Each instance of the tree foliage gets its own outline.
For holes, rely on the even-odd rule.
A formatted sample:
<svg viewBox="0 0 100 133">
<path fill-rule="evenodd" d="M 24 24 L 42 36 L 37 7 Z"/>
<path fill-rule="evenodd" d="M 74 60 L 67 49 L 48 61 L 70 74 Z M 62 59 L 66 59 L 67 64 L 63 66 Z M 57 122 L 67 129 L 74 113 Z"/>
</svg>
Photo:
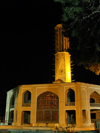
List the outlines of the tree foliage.
<svg viewBox="0 0 100 133">
<path fill-rule="evenodd" d="M 56 2 L 60 2 L 62 5 L 63 15 L 62 13 L 62 18 L 65 30 L 65 36 L 69 36 L 70 46 L 69 52 L 71 53 L 72 59 L 75 63 L 79 65 L 83 64 L 85 67 L 86 68 L 94 72 L 98 75 L 100 74 L 100 0 L 53 0 Z"/>
</svg>

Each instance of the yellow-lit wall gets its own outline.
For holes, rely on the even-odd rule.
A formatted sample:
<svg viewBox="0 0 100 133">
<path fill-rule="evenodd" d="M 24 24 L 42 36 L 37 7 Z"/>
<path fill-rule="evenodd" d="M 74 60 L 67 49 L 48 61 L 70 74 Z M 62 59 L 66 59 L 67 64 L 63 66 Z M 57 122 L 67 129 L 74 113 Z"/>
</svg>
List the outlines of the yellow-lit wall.
<svg viewBox="0 0 100 133">
<path fill-rule="evenodd" d="M 58 79 L 60 79 L 65 82 L 71 82 L 71 69 L 70 54 L 67 52 L 57 52 L 55 55 L 55 81 Z"/>
<path fill-rule="evenodd" d="M 22 112 L 25 111 L 29 111 L 31 112 L 30 119 L 31 126 L 46 126 L 46 123 L 37 123 L 36 121 L 37 103 L 37 97 L 41 94 L 47 91 L 49 91 L 56 94 L 59 98 L 59 122 L 57 123 L 48 123 L 48 126 L 59 126 L 66 127 L 67 121 L 67 116 L 66 111 L 73 110 L 75 110 L 76 114 L 76 127 L 92 127 L 93 125 L 91 122 L 91 110 L 95 110 L 97 115 L 96 114 L 96 118 L 100 118 L 99 113 L 100 115 L 100 106 L 90 106 L 90 99 L 91 95 L 94 91 L 98 93 L 99 96 L 100 92 L 100 86 L 98 85 L 87 84 L 87 83 L 74 82 L 72 83 L 62 83 L 46 84 L 28 85 L 23 85 L 19 87 L 19 91 L 16 100 L 16 105 L 14 109 L 14 120 L 13 125 L 19 125 L 19 126 L 23 125 L 23 121 Z M 74 107 L 73 105 L 70 106 L 66 105 L 67 101 L 67 95 L 68 89 L 72 89 L 75 93 L 75 103 Z M 25 92 L 26 91 L 30 91 L 31 93 L 31 106 L 29 107 L 24 107 L 22 106 L 23 100 L 23 95 Z M 15 91 L 11 90 L 7 92 L 7 100 L 6 113 L 5 120 L 6 122 L 9 118 L 9 112 L 13 109 L 9 109 L 10 99 L 14 91 L 15 94 Z M 85 112 L 86 117 L 84 119 L 83 116 L 83 112 Z M 17 111 L 17 115 L 16 113 Z"/>
</svg>

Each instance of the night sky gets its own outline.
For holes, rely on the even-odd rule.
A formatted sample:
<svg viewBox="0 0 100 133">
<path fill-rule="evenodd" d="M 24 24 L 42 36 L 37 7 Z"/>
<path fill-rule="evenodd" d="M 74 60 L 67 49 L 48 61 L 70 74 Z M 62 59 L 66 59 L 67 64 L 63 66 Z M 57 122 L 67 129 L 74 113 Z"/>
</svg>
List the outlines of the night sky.
<svg viewBox="0 0 100 133">
<path fill-rule="evenodd" d="M 4 115 L 5 111 L 6 92 L 11 89 L 19 85 L 26 84 L 35 84 L 52 83 L 55 79 L 51 76 L 55 73 L 51 70 L 54 69 L 53 63 L 54 65 L 54 54 L 53 56 L 54 50 L 54 26 L 59 23 L 61 23 L 61 13 L 62 15 L 61 5 L 58 3 L 53 2 L 53 0 L 20 0 L 1 0 L 0 9 L 1 7 L 1 14 L 0 19 L 1 25 L 0 29 L 1 33 L 0 38 L 0 56 L 0 81 L 1 79 L 0 86 L 1 91 L 0 94 L 0 104 L 2 107 L 0 110 L 1 114 Z M 82 66 L 80 67 L 75 65 L 74 68 L 73 72 L 75 81 L 77 81 L 95 84 L 100 84 L 100 76 L 98 76 L 88 70 L 87 70 Z"/>
</svg>

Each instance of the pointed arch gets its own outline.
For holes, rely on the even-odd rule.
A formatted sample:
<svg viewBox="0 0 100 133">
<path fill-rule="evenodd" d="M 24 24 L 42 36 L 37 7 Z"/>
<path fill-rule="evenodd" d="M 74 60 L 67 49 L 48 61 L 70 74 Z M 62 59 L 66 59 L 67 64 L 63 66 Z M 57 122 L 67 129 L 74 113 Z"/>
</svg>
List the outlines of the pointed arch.
<svg viewBox="0 0 100 133">
<path fill-rule="evenodd" d="M 59 122 L 59 99 L 57 95 L 56 94 L 49 91 L 47 91 L 41 94 L 37 97 L 37 122 L 47 123 L 45 122 L 49 123 L 47 122 L 52 123 L 54 123 L 52 122 L 57 123 Z"/>
<path fill-rule="evenodd" d="M 31 104 L 31 92 L 27 90 L 23 93 L 23 106 L 30 106 Z"/>
<path fill-rule="evenodd" d="M 94 91 L 89 95 L 92 96 L 90 95 L 95 95 L 95 96 L 100 94 L 96 91 Z"/>
<path fill-rule="evenodd" d="M 75 102 L 75 94 L 74 90 L 70 89 L 69 89 L 67 93 L 67 102 Z"/>
<path fill-rule="evenodd" d="M 98 106 L 99 108 L 100 104 L 100 95 L 95 91 L 91 93 L 90 96 L 90 106 L 96 106 L 94 107 Z"/>
<path fill-rule="evenodd" d="M 95 91 L 91 93 L 90 96 L 90 100 L 91 98 L 94 99 L 95 103 L 99 103 L 100 97 L 100 95 Z"/>
<path fill-rule="evenodd" d="M 69 106 L 74 106 L 75 104 L 75 91 L 73 89 L 69 88 L 66 92 L 65 95 L 66 93 L 66 105 Z"/>
</svg>

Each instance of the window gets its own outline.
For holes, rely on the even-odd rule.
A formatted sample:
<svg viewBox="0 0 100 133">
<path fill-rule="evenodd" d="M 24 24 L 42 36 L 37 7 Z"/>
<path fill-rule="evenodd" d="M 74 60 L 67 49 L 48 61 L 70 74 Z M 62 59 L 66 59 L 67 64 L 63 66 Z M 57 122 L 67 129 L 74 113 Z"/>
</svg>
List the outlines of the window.
<svg viewBox="0 0 100 133">
<path fill-rule="evenodd" d="M 22 124 L 30 124 L 30 120 L 31 112 L 29 111 L 22 111 Z"/>
<path fill-rule="evenodd" d="M 27 107 L 31 105 L 31 93 L 28 91 L 27 90 L 24 94 L 23 98 L 23 102 L 22 106 L 27 106 Z"/>
<path fill-rule="evenodd" d="M 75 94 L 74 90 L 70 89 L 68 89 L 67 93 L 66 96 L 67 94 L 66 102 L 66 106 L 75 106 Z"/>
</svg>

